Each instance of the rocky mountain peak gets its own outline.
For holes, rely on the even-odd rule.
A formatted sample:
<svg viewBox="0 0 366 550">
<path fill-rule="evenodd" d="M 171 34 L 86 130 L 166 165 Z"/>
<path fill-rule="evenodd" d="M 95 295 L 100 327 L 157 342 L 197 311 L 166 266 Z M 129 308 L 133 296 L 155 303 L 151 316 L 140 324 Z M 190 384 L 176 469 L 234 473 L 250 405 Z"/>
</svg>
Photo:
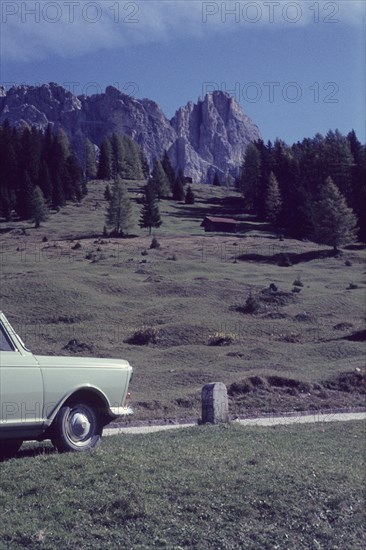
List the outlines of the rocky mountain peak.
<svg viewBox="0 0 366 550">
<path fill-rule="evenodd" d="M 82 156 L 86 137 L 99 146 L 106 135 L 116 132 L 130 136 L 140 144 L 151 164 L 167 150 L 175 169 L 184 168 L 185 174 L 198 182 L 213 178 L 212 174 L 217 171 L 223 176 L 229 171 L 234 175 L 242 161 L 245 150 L 249 143 L 260 138 L 259 131 L 234 98 L 226 92 L 218 91 L 208 94 L 196 103 L 189 101 L 186 106 L 178 109 L 173 118 L 169 121 L 157 103 L 149 99 L 137 99 L 126 94 L 111 85 L 106 88 L 105 93 L 88 96 L 76 96 L 58 84 L 53 82 L 39 86 L 18 85 L 7 90 L 0 88 L 0 123 L 7 119 L 14 126 L 35 126 L 44 131 L 50 123 L 56 132 L 59 128 L 64 128 L 77 152 Z"/>
<path fill-rule="evenodd" d="M 172 147 L 175 163 L 178 167 L 183 167 L 190 172 L 209 173 L 210 180 L 214 171 L 224 174 L 228 171 L 235 175 L 237 167 L 241 164 L 246 147 L 251 142 L 260 138 L 259 128 L 253 124 L 233 97 L 226 92 L 216 91 L 211 94 L 207 94 L 204 99 L 195 104 L 191 102 L 177 111 L 171 122 L 180 140 Z"/>
</svg>

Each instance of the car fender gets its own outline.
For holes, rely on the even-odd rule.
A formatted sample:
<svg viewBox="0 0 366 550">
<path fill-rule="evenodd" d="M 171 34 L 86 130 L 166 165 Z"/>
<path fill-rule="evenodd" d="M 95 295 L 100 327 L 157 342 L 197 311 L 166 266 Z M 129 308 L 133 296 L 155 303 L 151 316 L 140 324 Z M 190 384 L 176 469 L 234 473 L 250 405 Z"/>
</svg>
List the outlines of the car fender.
<svg viewBox="0 0 366 550">
<path fill-rule="evenodd" d="M 70 398 L 79 394 L 81 400 L 87 396 L 91 401 L 95 401 L 105 408 L 107 414 L 111 406 L 107 397 L 101 389 L 90 384 L 83 384 L 73 388 L 68 392 L 56 403 L 45 403 L 44 410 L 45 426 L 49 426 L 52 424 L 60 410 Z"/>
</svg>

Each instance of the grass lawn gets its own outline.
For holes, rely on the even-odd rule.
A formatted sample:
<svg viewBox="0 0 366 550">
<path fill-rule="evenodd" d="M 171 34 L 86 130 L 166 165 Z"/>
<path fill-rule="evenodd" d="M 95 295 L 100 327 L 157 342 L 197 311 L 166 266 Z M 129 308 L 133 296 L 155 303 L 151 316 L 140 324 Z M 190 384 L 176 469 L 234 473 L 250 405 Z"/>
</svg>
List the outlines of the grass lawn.
<svg viewBox="0 0 366 550">
<path fill-rule="evenodd" d="M 235 395 L 231 403 L 233 412 L 301 410 L 312 408 L 365 405 L 365 390 L 338 382 L 331 387 L 329 380 L 345 372 L 352 373 L 365 366 L 364 337 L 365 256 L 362 249 L 346 249 L 337 257 L 329 256 L 329 248 L 291 239 L 279 240 L 266 224 L 260 224 L 244 213 L 241 199 L 234 191 L 206 186 L 193 186 L 197 199 L 193 206 L 166 200 L 159 203 L 164 225 L 155 232 L 161 247 L 151 250 L 149 232 L 138 228 L 140 183 L 128 182 L 136 215 L 135 236 L 127 239 L 102 238 L 101 234 L 105 219 L 104 182 L 89 184 L 89 193 L 81 205 L 71 204 L 54 215 L 38 230 L 21 223 L 2 224 L 2 239 L 1 308 L 34 353 L 127 358 L 136 369 L 131 387 L 136 419 L 200 416 L 200 388 L 207 382 L 217 381 L 243 388 L 243 395 Z M 200 225 L 204 215 L 234 216 L 245 224 L 246 232 L 238 234 L 205 234 Z M 130 336 L 146 327 L 152 328 L 157 336 L 155 343 L 140 346 L 129 343 Z M 253 314 L 242 313 L 250 292 L 260 300 L 260 309 Z M 288 254 L 293 265 L 281 266 L 281 254 Z M 277 294 L 266 294 L 270 284 L 276 284 Z M 252 383 L 257 376 L 264 382 L 260 387 Z M 304 383 L 297 388 L 293 380 Z M 68 345 L 71 340 L 77 340 L 76 345 Z"/>
<path fill-rule="evenodd" d="M 357 550 L 365 547 L 365 481 L 364 422 L 340 423 L 270 428 L 245 428 L 238 426 L 204 426 L 165 433 L 117 436 L 105 439 L 98 451 L 84 455 L 59 455 L 44 444 L 24 446 L 17 457 L 1 464 L 1 499 L 0 548 L 6 549 L 51 550 L 59 548 L 85 550 L 166 548 L 170 549 L 191 548 L 203 550 L 265 549 L 314 550 L 322 549 Z"/>
</svg>

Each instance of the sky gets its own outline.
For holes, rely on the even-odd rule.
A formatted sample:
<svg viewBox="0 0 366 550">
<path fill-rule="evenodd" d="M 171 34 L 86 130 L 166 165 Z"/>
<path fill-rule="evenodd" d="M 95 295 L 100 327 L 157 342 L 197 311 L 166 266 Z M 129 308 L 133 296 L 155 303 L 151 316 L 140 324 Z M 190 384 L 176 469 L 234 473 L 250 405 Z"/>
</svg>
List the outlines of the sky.
<svg viewBox="0 0 366 550">
<path fill-rule="evenodd" d="M 362 0 L 322 1 L 305 0 L 211 1 L 189 0 L 78 0 L 34 1 L 0 0 L 1 19 L 0 50 L 0 82 L 6 89 L 15 84 L 36 84 L 57 82 L 77 95 L 104 92 L 106 86 L 111 85 L 137 98 L 148 98 L 157 102 L 169 119 L 177 109 L 191 100 L 195 102 L 207 93 L 217 89 L 226 91 L 233 95 L 249 117 L 257 124 L 265 141 L 278 137 L 289 143 L 337 128 L 344 134 L 354 128 L 360 140 L 365 143 L 365 21 L 366 3 Z"/>
</svg>

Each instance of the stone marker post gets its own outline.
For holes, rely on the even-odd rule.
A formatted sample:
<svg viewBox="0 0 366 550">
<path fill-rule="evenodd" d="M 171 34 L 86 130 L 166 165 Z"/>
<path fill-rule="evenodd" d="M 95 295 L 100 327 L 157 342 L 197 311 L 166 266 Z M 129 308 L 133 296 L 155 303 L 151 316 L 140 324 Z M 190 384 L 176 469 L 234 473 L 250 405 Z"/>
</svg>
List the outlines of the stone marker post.
<svg viewBox="0 0 366 550">
<path fill-rule="evenodd" d="M 220 382 L 215 383 L 210 383 L 203 386 L 201 394 L 202 408 L 202 424 L 207 423 L 217 424 L 220 423 L 228 423 L 229 421 L 228 398 L 226 385 Z"/>
</svg>

